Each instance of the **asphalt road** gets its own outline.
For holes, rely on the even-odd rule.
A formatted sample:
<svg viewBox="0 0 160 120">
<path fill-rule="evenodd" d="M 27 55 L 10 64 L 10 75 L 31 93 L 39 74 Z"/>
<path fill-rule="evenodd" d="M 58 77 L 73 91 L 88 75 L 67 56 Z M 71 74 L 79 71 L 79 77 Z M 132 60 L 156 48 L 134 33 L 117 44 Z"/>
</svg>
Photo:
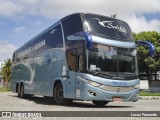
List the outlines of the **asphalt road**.
<svg viewBox="0 0 160 120">
<path fill-rule="evenodd" d="M 99 115 L 98 111 L 103 111 L 105 112 L 107 111 L 112 112 L 117 111 L 131 111 L 135 112 L 136 111 L 160 111 L 160 100 L 140 100 L 136 102 L 111 102 L 106 105 L 107 106 L 101 107 L 97 107 L 89 101 L 74 101 L 73 104 L 64 106 L 56 105 L 52 99 L 44 99 L 44 98 L 40 96 L 36 96 L 29 99 L 24 99 L 18 98 L 16 93 L 6 92 L 0 92 L 0 111 L 85 111 L 84 114 L 89 112 L 92 111 L 96 111 L 98 112 L 95 112 L 95 115 Z M 52 117 L 54 118 L 49 117 L 45 117 L 46 120 L 47 119 L 59 119 L 57 120 L 64 119 L 69 119 L 73 120 L 74 119 L 78 120 L 85 119 L 90 119 L 99 120 L 101 119 L 106 120 L 104 119 L 111 120 L 116 120 L 120 119 L 135 120 L 141 119 L 144 120 L 148 119 L 149 120 L 156 120 L 160 119 L 160 117 L 133 117 L 133 116 L 125 118 L 123 117 L 105 117 L 101 116 L 103 117 Z M 21 119 L 20 117 L 16 118 L 12 118 L 16 120 Z M 35 119 L 44 119 L 44 118 L 32 118 Z M 6 118 L 4 120 L 9 119 L 11 120 L 11 118 Z M 29 118 L 22 118 L 24 119 L 31 119 Z M 0 120 L 5 118 L 1 118 L 0 116 Z M 76 112 L 72 114 L 75 114 L 76 116 Z M 124 114 L 126 113 L 121 113 Z"/>
</svg>

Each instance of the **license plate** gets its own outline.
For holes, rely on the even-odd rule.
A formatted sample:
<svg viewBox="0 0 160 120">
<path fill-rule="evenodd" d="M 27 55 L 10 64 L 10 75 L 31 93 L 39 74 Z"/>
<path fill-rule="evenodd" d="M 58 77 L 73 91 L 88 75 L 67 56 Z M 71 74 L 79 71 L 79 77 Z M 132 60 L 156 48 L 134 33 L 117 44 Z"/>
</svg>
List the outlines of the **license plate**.
<svg viewBox="0 0 160 120">
<path fill-rule="evenodd" d="M 113 97 L 112 100 L 114 102 L 119 101 L 123 101 L 123 98 L 121 97 Z"/>
</svg>

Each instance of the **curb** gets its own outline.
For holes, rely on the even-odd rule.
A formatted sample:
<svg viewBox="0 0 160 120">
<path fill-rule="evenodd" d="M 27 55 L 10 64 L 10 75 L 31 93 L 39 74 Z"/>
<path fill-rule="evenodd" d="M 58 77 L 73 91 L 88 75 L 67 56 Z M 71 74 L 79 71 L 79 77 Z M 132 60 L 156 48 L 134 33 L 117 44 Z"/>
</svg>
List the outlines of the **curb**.
<svg viewBox="0 0 160 120">
<path fill-rule="evenodd" d="M 139 99 L 146 100 L 160 100 L 160 96 L 139 96 Z"/>
</svg>

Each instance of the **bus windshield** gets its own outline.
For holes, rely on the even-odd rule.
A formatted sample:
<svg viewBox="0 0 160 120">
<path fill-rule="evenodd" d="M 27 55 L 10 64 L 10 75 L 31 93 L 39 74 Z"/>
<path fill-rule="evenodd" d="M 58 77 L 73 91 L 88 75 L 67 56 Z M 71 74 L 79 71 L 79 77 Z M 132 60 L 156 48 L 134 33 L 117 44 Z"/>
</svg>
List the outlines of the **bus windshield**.
<svg viewBox="0 0 160 120">
<path fill-rule="evenodd" d="M 119 20 L 108 17 L 98 15 L 90 14 L 85 14 L 84 26 L 85 26 L 87 32 L 89 32 L 91 34 L 97 35 L 103 37 L 105 37 L 117 40 L 126 41 L 134 41 L 131 30 L 127 23 L 124 22 Z"/>
<path fill-rule="evenodd" d="M 122 48 L 110 46 L 108 46 L 100 44 L 94 44 L 94 48 L 92 50 L 88 50 L 88 71 L 92 74 L 97 76 L 104 77 L 110 79 L 128 80 L 134 79 L 138 78 L 137 71 L 137 63 L 136 56 L 137 54 L 136 49 Z"/>
</svg>

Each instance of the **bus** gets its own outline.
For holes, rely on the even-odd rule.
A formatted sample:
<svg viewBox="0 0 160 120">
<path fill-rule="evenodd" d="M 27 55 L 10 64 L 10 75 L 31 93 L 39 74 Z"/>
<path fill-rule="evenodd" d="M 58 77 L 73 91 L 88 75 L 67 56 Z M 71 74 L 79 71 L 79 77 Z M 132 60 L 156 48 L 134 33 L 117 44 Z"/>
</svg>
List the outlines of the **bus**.
<svg viewBox="0 0 160 120">
<path fill-rule="evenodd" d="M 138 76 L 137 49 L 136 51 L 137 44 L 144 44 L 149 46 L 151 56 L 153 55 L 154 47 L 151 43 L 139 41 L 136 43 L 132 35 L 132 31 L 127 23 L 111 17 L 90 13 L 74 13 L 63 18 L 53 25 L 23 45 L 13 53 L 11 79 L 11 90 L 17 93 L 18 97 L 23 98 L 35 95 L 39 95 L 47 97 L 53 97 L 56 103 L 61 105 L 70 103 L 74 100 L 82 100 L 91 101 L 98 106 L 105 106 L 108 102 L 121 101 L 132 101 L 134 102 L 138 100 L 140 89 L 139 90 L 140 82 Z"/>
</svg>

